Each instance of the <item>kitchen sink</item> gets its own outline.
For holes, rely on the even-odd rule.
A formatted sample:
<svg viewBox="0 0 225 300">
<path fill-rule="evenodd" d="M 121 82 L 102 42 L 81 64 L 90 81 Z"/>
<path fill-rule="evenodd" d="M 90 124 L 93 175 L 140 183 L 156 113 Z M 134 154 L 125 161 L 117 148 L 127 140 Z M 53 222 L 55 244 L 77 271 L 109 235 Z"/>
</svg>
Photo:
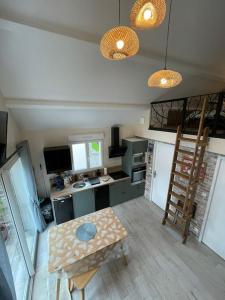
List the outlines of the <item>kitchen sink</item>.
<svg viewBox="0 0 225 300">
<path fill-rule="evenodd" d="M 84 182 L 77 182 L 73 184 L 73 188 L 84 188 L 86 185 L 86 183 Z"/>
</svg>

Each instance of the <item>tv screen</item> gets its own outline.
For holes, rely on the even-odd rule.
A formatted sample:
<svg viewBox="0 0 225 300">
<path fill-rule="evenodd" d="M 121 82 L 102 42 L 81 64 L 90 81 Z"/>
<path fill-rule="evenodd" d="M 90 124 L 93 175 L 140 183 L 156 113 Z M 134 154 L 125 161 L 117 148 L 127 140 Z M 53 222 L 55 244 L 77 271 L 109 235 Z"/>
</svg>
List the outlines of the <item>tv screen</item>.
<svg viewBox="0 0 225 300">
<path fill-rule="evenodd" d="M 48 174 L 61 172 L 65 171 L 72 170 L 71 157 L 70 149 L 69 146 L 60 146 L 56 147 L 49 147 L 44 149 L 44 154 L 46 169 Z"/>
<path fill-rule="evenodd" d="M 8 113 L 6 112 L 0 111 L 0 166 L 2 166 L 6 160 L 6 156 L 7 138 L 7 129 L 8 117 Z"/>
</svg>

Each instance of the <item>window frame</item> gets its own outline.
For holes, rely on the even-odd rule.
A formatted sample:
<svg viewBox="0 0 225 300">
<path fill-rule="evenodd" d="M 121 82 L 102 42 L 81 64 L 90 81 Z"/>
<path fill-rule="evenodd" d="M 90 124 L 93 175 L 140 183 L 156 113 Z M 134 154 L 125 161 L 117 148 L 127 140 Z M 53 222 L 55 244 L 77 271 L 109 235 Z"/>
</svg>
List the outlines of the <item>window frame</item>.
<svg viewBox="0 0 225 300">
<path fill-rule="evenodd" d="M 93 171 L 98 169 L 103 168 L 104 162 L 104 154 L 103 156 L 104 148 L 104 141 L 100 139 L 95 139 L 91 140 L 84 140 L 71 142 L 70 148 L 71 148 L 72 166 L 74 175 L 79 173 Z M 86 153 L 87 167 L 86 169 L 76 170 L 75 169 L 73 152 L 72 146 L 76 144 L 85 144 Z M 97 167 L 91 168 L 90 167 L 90 157 L 88 145 L 89 143 L 93 143 L 91 142 L 96 142 L 100 143 L 101 147 L 100 156 L 101 154 L 101 165 Z"/>
</svg>

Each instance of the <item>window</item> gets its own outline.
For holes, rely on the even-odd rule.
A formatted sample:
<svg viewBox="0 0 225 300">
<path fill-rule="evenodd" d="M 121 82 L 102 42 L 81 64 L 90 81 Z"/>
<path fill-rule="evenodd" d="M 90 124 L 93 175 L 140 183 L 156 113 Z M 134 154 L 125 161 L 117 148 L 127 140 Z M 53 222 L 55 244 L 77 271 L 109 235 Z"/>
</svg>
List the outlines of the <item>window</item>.
<svg viewBox="0 0 225 300">
<path fill-rule="evenodd" d="M 103 163 L 102 154 L 102 141 L 86 141 L 84 142 L 80 142 L 74 143 L 72 144 L 72 148 L 73 166 L 75 171 L 79 171 L 93 169 L 102 167 Z"/>
</svg>

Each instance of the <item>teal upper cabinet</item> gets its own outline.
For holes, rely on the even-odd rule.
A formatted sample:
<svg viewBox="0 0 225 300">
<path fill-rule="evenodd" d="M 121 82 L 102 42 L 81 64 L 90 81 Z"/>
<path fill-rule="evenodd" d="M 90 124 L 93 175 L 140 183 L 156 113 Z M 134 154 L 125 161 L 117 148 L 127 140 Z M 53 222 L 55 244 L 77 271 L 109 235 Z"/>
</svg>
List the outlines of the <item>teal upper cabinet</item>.
<svg viewBox="0 0 225 300">
<path fill-rule="evenodd" d="M 130 176 L 132 176 L 132 171 L 134 155 L 147 152 L 148 142 L 148 140 L 134 137 L 135 138 L 131 138 L 123 139 L 122 141 L 122 145 L 128 148 L 125 154 L 122 159 L 122 170 Z"/>
<path fill-rule="evenodd" d="M 125 154 L 122 158 L 122 170 L 130 176 L 132 175 L 132 144 L 127 142 L 126 140 L 122 140 L 122 145 L 125 147 L 127 147 L 127 150 Z"/>
<path fill-rule="evenodd" d="M 95 212 L 95 200 L 94 189 L 88 189 L 88 190 L 77 192 L 73 194 L 73 202 L 74 212 L 75 218 L 79 217 Z"/>
<path fill-rule="evenodd" d="M 110 202 L 110 206 L 114 206 L 122 203 L 129 200 L 130 198 L 129 192 L 130 184 L 130 178 L 110 184 L 109 188 Z"/>
<path fill-rule="evenodd" d="M 132 152 L 133 154 L 144 153 L 147 151 L 148 141 L 146 140 L 142 140 L 144 141 L 139 141 L 133 142 L 132 147 Z"/>
</svg>

